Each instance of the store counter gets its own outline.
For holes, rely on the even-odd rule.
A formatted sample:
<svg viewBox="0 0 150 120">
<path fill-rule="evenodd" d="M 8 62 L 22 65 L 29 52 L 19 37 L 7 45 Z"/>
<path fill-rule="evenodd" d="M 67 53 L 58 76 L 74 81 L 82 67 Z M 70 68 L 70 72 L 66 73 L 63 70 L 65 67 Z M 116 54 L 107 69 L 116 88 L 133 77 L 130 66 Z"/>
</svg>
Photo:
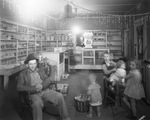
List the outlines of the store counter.
<svg viewBox="0 0 150 120">
<path fill-rule="evenodd" d="M 27 67 L 24 65 L 20 65 L 22 66 L 13 67 L 15 68 L 4 69 L 0 69 L 0 76 L 4 76 L 4 81 L 2 82 L 3 84 L 3 88 L 4 90 L 7 89 L 9 81 L 9 76 L 10 76 L 20 71 L 21 71 Z"/>
</svg>

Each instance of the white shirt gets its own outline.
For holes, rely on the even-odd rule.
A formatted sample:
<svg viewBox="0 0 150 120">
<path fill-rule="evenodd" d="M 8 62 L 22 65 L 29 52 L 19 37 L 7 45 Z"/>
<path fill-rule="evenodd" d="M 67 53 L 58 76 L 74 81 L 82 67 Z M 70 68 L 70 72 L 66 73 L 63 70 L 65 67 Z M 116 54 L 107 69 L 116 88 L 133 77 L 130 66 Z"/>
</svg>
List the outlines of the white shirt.
<svg viewBox="0 0 150 120">
<path fill-rule="evenodd" d="M 43 81 L 42 81 L 38 72 L 36 71 L 32 72 L 30 72 L 31 80 L 31 86 L 36 86 L 38 84 L 42 84 Z"/>
<path fill-rule="evenodd" d="M 125 78 L 126 74 L 126 71 L 122 68 L 118 68 L 115 73 L 111 74 L 110 79 L 110 81 L 115 81 L 113 80 L 118 81 L 121 80 L 119 79 Z"/>
</svg>

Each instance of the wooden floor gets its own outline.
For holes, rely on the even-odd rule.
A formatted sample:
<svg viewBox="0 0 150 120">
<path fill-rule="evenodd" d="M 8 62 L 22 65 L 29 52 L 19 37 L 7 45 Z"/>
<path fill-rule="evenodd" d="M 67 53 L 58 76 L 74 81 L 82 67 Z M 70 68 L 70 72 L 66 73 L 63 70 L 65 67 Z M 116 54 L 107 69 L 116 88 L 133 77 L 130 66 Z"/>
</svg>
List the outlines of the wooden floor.
<svg viewBox="0 0 150 120">
<path fill-rule="evenodd" d="M 94 72 L 97 76 L 97 81 L 101 86 L 101 91 L 103 95 L 102 71 L 77 71 L 75 72 L 70 74 L 69 78 L 61 81 L 64 83 L 68 83 L 69 85 L 68 91 L 68 95 L 65 97 L 68 110 L 70 116 L 72 120 L 90 120 L 90 119 L 86 117 L 87 113 L 83 113 L 76 111 L 74 104 L 74 97 L 82 93 L 86 93 L 87 86 L 89 85 L 89 82 L 87 77 L 89 73 L 90 72 Z M 1 90 L 0 91 L 0 98 L 1 96 L 0 103 L 0 120 L 32 120 L 31 114 L 28 111 L 22 115 L 25 117 L 22 117 L 21 110 L 18 97 L 16 90 L 16 82 L 12 77 L 9 84 L 9 89 L 5 91 Z M 123 104 L 122 103 L 122 107 L 117 107 L 119 108 L 115 109 L 110 105 L 104 108 L 102 104 L 101 109 L 101 118 L 97 118 L 97 117 L 94 111 L 93 114 L 93 118 L 92 116 L 91 120 L 113 120 L 113 111 L 115 111 L 116 112 L 117 120 L 130 120 L 126 118 L 127 113 L 128 115 L 129 109 Z M 150 120 L 150 115 L 149 110 L 150 112 L 150 106 L 148 106 L 145 102 L 141 101 L 139 105 L 140 111 L 139 109 L 139 114 L 140 116 L 145 115 L 147 116 L 147 119 L 144 120 Z M 60 120 L 58 116 L 54 116 L 50 114 L 43 112 L 43 120 Z M 54 112 L 54 109 L 52 108 L 47 109 Z"/>
</svg>

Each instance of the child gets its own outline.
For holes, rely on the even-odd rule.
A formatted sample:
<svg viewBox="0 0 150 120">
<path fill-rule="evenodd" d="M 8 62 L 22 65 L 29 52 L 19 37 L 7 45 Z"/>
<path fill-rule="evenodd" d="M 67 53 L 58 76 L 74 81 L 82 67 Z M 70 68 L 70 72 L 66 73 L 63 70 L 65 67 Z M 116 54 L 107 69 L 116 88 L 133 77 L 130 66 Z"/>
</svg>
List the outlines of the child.
<svg viewBox="0 0 150 120">
<path fill-rule="evenodd" d="M 91 73 L 92 74 L 89 74 L 90 83 L 91 83 L 88 88 L 88 92 L 87 93 L 90 97 L 90 105 L 89 114 L 86 116 L 90 118 L 92 117 L 92 106 L 96 106 L 97 108 L 97 114 L 99 118 L 101 113 L 100 112 L 100 106 L 102 103 L 102 98 L 100 90 L 100 85 L 96 83 L 96 75 Z"/>
<path fill-rule="evenodd" d="M 121 60 L 120 59 L 117 63 L 117 67 L 116 72 L 111 74 L 109 79 L 110 79 L 111 84 L 112 83 L 111 89 L 112 87 L 112 91 L 114 89 L 113 86 L 115 86 L 116 82 L 118 81 L 124 83 L 124 79 L 126 75 L 125 64 L 125 62 Z"/>
<path fill-rule="evenodd" d="M 142 78 L 139 68 L 140 66 L 140 62 L 136 60 L 132 60 L 131 62 L 130 60 L 130 69 L 129 73 L 126 77 L 126 86 L 124 92 L 125 98 L 124 96 L 123 100 L 130 109 L 131 109 L 132 113 L 132 120 L 136 120 L 137 119 L 136 115 L 137 116 L 136 104 L 136 100 L 140 100 L 141 98 L 145 97 L 145 95 L 142 83 L 141 84 Z"/>
<path fill-rule="evenodd" d="M 102 64 L 102 69 L 104 73 L 104 80 L 106 77 L 110 77 L 110 74 L 116 71 L 116 63 L 115 62 L 111 60 L 110 55 L 111 54 L 105 53 L 104 54 L 104 60 Z"/>
<path fill-rule="evenodd" d="M 101 87 L 102 96 L 103 98 L 106 94 L 104 93 L 106 93 L 106 89 L 107 89 L 110 82 L 109 79 L 110 75 L 116 71 L 116 63 L 113 61 L 112 61 L 109 53 L 104 53 L 103 58 L 104 62 L 103 60 L 102 67 L 102 69 L 104 74 L 102 80 L 100 81 L 102 86 Z"/>
</svg>

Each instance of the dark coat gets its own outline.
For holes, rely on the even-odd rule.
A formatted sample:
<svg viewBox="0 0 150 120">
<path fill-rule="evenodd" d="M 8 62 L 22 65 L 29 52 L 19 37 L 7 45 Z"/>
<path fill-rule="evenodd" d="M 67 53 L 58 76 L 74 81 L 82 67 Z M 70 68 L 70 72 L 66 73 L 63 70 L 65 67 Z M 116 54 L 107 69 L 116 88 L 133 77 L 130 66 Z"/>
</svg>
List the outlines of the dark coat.
<svg viewBox="0 0 150 120">
<path fill-rule="evenodd" d="M 22 71 L 19 75 L 18 79 L 17 90 L 20 91 L 28 91 L 32 93 L 36 92 L 36 87 L 35 86 L 31 86 L 31 81 L 30 72 L 28 68 L 26 68 L 26 69 Z M 43 88 L 43 89 L 47 89 L 45 88 L 49 87 L 50 84 L 52 80 L 51 81 L 50 77 L 47 76 L 43 69 L 38 69 L 37 72 L 38 72 L 40 76 L 42 81 L 44 82 L 42 82 Z"/>
</svg>

